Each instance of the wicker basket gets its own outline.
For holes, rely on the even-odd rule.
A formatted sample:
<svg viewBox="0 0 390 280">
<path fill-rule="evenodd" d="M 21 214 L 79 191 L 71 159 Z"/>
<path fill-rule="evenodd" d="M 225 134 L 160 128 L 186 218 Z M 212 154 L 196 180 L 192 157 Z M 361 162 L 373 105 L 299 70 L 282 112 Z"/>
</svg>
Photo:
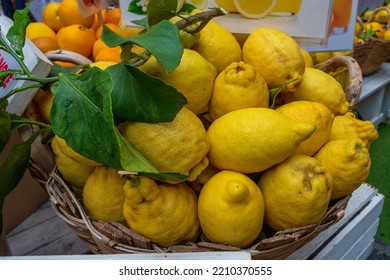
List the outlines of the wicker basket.
<svg viewBox="0 0 390 280">
<path fill-rule="evenodd" d="M 353 49 L 353 56 L 359 64 L 361 68 L 362 73 L 364 76 L 369 75 L 373 73 L 379 69 L 383 62 L 387 61 L 390 57 L 390 41 L 385 40 L 381 39 L 372 38 L 362 43 L 355 43 Z M 384 29 L 384 30 L 388 30 L 390 26 L 390 9 L 385 7 L 381 7 L 374 10 L 373 13 L 367 21 L 367 23 L 372 21 L 376 13 L 382 10 L 386 10 L 389 15 L 389 20 L 386 22 L 380 22 Z M 363 28 L 363 22 L 361 18 L 357 16 L 357 21 Z"/>
<path fill-rule="evenodd" d="M 250 252 L 252 259 L 283 259 L 313 239 L 321 232 L 338 222 L 344 215 L 344 211 L 348 203 L 350 195 L 330 205 L 323 219 L 317 224 L 275 232 L 265 230 L 251 246 L 245 249 L 227 246 L 222 244 L 215 244 L 209 241 L 202 235 L 197 242 L 173 246 L 166 248 L 160 247 L 138 233 L 119 223 L 113 222 L 104 222 L 95 220 L 88 216 L 83 207 L 82 201 L 73 191 L 72 187 L 65 183 L 54 163 L 54 156 L 49 146 L 37 140 L 34 144 L 29 170 L 33 178 L 39 182 L 48 192 L 51 204 L 57 215 L 69 225 L 80 238 L 84 241 L 91 251 L 96 254 L 155 253 L 222 251 L 239 251 L 244 250 Z M 362 77 L 359 66 L 353 57 L 335 57 L 321 65 L 321 70 L 329 73 L 341 67 L 347 66 L 350 79 L 347 92 L 348 100 L 351 106 L 351 111 L 355 108 L 359 99 L 362 83 Z M 38 117 L 32 102 L 24 114 L 28 117 L 34 119 Z M 35 128 L 32 126 L 21 129 L 21 133 L 24 138 L 29 137 Z"/>
</svg>

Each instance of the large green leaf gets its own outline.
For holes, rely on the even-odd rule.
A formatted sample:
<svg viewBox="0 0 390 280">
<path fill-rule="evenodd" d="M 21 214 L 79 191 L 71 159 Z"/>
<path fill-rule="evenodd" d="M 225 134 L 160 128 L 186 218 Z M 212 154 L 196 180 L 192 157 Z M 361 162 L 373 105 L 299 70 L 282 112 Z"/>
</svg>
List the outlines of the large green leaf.
<svg viewBox="0 0 390 280">
<path fill-rule="evenodd" d="M 114 123 L 114 119 L 112 111 L 111 93 L 114 86 L 110 73 L 102 70 L 96 67 L 93 67 L 84 73 L 78 75 L 74 74 L 59 74 L 59 84 L 52 87 L 54 94 L 53 103 L 50 116 L 52 123 L 52 129 L 55 134 L 65 139 L 68 145 L 78 153 L 98 162 L 119 170 L 123 170 L 157 177 L 163 180 L 172 179 L 183 180 L 187 179 L 185 175 L 174 173 L 160 173 L 133 147 L 125 140 L 118 130 Z"/>
<path fill-rule="evenodd" d="M 150 1 L 147 7 L 147 14 L 148 22 L 149 26 L 153 26 L 161 21 L 165 19 L 168 20 L 172 17 L 175 16 L 177 7 L 177 0 L 162 0 L 158 1 Z"/>
<path fill-rule="evenodd" d="M 122 119 L 128 121 L 151 122 L 169 122 L 173 120 L 176 115 L 187 102 L 186 98 L 174 88 L 166 84 L 159 79 L 150 76 L 141 71 L 137 68 L 121 63 L 105 68 L 111 75 L 115 85 L 112 92 L 112 101 L 113 113 Z"/>
<path fill-rule="evenodd" d="M 25 32 L 27 26 L 30 22 L 30 18 L 28 14 L 29 12 L 29 5 L 27 5 L 24 9 L 18 10 L 15 11 L 14 16 L 14 22 L 18 23 L 13 25 L 9 30 L 6 36 L 16 54 L 22 57 L 23 57 L 23 53 L 22 50 L 25 44 Z"/>
<path fill-rule="evenodd" d="M 122 46 L 120 45 L 136 44 L 146 49 L 155 56 L 166 72 L 172 72 L 180 63 L 183 52 L 183 46 L 180 40 L 178 29 L 176 25 L 166 20 L 163 20 L 144 33 L 135 36 L 131 36 L 124 38 L 115 33 L 105 26 L 103 26 L 102 39 L 108 47 Z"/>
<path fill-rule="evenodd" d="M 0 99 L 0 154 L 8 142 L 10 138 L 11 134 L 11 119 L 10 115 L 6 110 L 6 109 L 8 105 L 7 99 Z"/>
<path fill-rule="evenodd" d="M 133 13 L 137 14 L 142 15 L 146 14 L 146 12 L 142 10 L 142 7 L 136 4 L 141 1 L 139 0 L 131 0 L 127 9 L 127 11 Z"/>
<path fill-rule="evenodd" d="M 36 138 L 42 131 L 38 131 L 31 135 L 29 139 L 24 142 L 17 143 L 10 149 L 6 157 L 2 163 L 0 167 L 0 233 L 2 230 L 2 209 L 5 198 L 18 184 L 23 177 L 27 169 L 30 158 L 31 149 L 31 145 Z"/>
</svg>

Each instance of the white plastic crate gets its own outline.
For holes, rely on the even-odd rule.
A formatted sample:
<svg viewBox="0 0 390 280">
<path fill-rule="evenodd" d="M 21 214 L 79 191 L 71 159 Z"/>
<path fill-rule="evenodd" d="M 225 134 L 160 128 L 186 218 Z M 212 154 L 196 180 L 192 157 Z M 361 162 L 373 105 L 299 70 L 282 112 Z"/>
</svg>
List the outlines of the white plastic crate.
<svg viewBox="0 0 390 280">
<path fill-rule="evenodd" d="M 363 85 L 361 94 L 357 110 L 363 119 L 372 121 L 376 127 L 381 123 L 390 123 L 390 63 L 383 63 L 379 70 L 370 75 L 363 78 Z"/>
</svg>

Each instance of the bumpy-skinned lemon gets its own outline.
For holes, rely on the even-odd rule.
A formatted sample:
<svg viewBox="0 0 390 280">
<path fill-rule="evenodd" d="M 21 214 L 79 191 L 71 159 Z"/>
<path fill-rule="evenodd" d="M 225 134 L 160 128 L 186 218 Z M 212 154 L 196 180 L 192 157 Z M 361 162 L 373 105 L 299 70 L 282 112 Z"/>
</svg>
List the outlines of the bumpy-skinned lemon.
<svg viewBox="0 0 390 280">
<path fill-rule="evenodd" d="M 55 156 L 55 162 L 58 169 L 60 173 L 66 182 L 78 188 L 82 189 L 84 186 L 89 176 L 93 171 L 95 167 L 91 166 L 84 165 L 71 159 L 63 153 L 61 151 L 58 146 L 57 141 L 58 138 L 53 138 L 51 143 L 51 147 Z"/>
<path fill-rule="evenodd" d="M 334 116 L 327 106 L 317 102 L 307 101 L 296 101 L 294 102 L 288 103 L 276 108 L 276 111 L 285 115 L 291 118 L 296 121 L 301 122 L 306 122 L 311 123 L 315 125 L 316 129 L 312 135 L 307 139 L 301 143 L 299 145 L 295 151 L 295 153 L 300 153 L 305 154 L 311 156 L 321 148 L 329 139 L 333 121 L 334 120 Z"/>
<path fill-rule="evenodd" d="M 211 19 L 204 28 L 200 32 L 200 36 L 199 41 L 192 48 L 199 53 L 214 65 L 219 73 L 225 69 L 229 65 L 233 62 L 237 62 L 242 60 L 242 53 L 240 44 L 230 31 L 218 23 Z"/>
<path fill-rule="evenodd" d="M 238 172 L 225 170 L 219 172 L 209 179 L 201 190 L 198 203 L 198 214 L 201 227 L 206 237 L 213 242 L 237 247 L 244 248 L 251 244 L 259 235 L 263 227 L 264 209 L 264 203 L 262 195 L 256 183 L 247 176 Z"/>
<path fill-rule="evenodd" d="M 322 219 L 326 212 L 330 199 L 332 191 L 332 176 L 320 162 L 320 161 L 312 157 L 301 154 L 294 154 L 283 162 L 267 170 L 262 174 L 258 183 L 264 198 L 265 208 L 265 213 L 264 222 L 276 231 L 318 223 Z"/>
<path fill-rule="evenodd" d="M 256 70 L 266 81 L 270 89 L 277 88 L 286 85 L 288 82 L 287 89 L 289 91 L 294 91 L 302 80 L 305 69 L 305 62 L 298 44 L 291 36 L 279 30 L 271 28 L 261 27 L 252 32 L 244 43 L 242 48 L 243 60 L 247 63 L 253 65 Z"/>
<path fill-rule="evenodd" d="M 293 92 L 282 93 L 282 98 L 286 103 L 300 100 L 313 101 L 321 103 L 327 106 L 331 110 L 334 115 L 341 115 L 346 113 L 349 108 L 349 104 L 346 98 L 346 95 L 340 83 L 328 73 L 315 68 L 306 68 L 305 72 L 303 76 L 303 80 L 299 87 Z"/>
<path fill-rule="evenodd" d="M 205 156 L 199 163 L 192 168 L 190 169 L 188 178 L 187 179 L 188 182 L 194 181 L 207 167 L 209 165 L 209 161 L 207 156 Z"/>
<path fill-rule="evenodd" d="M 197 214 L 197 197 L 193 189 L 184 183 L 174 184 L 161 183 L 147 177 L 138 177 L 127 180 L 123 188 L 126 198 L 123 207 L 123 214 L 129 227 L 141 234 L 160 246 L 166 247 L 196 240 L 200 233 L 200 229 L 199 220 Z"/>
<path fill-rule="evenodd" d="M 199 193 L 204 184 L 213 176 L 217 173 L 221 171 L 212 165 L 210 164 L 208 164 L 206 168 L 197 176 L 195 180 L 191 181 L 188 182 L 188 185 L 192 187 L 197 193 Z"/>
<path fill-rule="evenodd" d="M 310 137 L 315 129 L 315 125 L 308 123 L 299 123 L 284 115 L 272 109 L 266 108 L 247 108 L 230 112 L 219 118 L 210 125 L 208 132 L 210 143 L 210 150 L 208 156 L 211 164 L 222 170 L 226 169 L 246 173 L 251 173 L 263 171 L 283 161 L 292 154 L 300 143 Z"/>
<path fill-rule="evenodd" d="M 375 126 L 371 121 L 358 119 L 354 113 L 349 112 L 344 115 L 336 116 L 333 122 L 329 140 L 343 139 L 350 138 L 359 138 L 363 140 L 367 148 L 369 149 L 371 145 L 378 137 L 378 133 Z"/>
<path fill-rule="evenodd" d="M 206 130 L 198 117 L 191 111 L 184 106 L 172 122 L 156 123 L 128 122 L 121 125 L 120 129 L 125 139 L 150 161 L 151 164 L 160 171 L 171 172 L 177 172 L 185 174 L 189 173 L 191 169 L 201 162 L 206 155 L 209 149 L 209 141 Z"/>
<path fill-rule="evenodd" d="M 330 141 L 327 143 L 314 155 L 330 173 L 333 179 L 333 189 L 331 199 L 338 199 L 350 194 L 362 184 L 368 177 L 371 165 L 371 161 L 368 149 L 361 138 L 352 138 L 350 139 L 339 139 Z"/>
<path fill-rule="evenodd" d="M 109 221 L 124 222 L 123 209 L 123 204 L 125 200 L 125 195 L 123 188 L 126 180 L 118 174 L 118 170 L 105 166 L 97 166 L 88 178 L 83 189 L 83 202 L 87 213 L 96 219 L 104 221 Z"/>
<path fill-rule="evenodd" d="M 172 86 L 186 97 L 187 101 L 186 107 L 196 114 L 201 113 L 204 108 L 208 105 L 212 93 L 214 80 L 217 75 L 215 67 L 201 55 L 196 51 L 189 49 L 184 49 L 180 64 L 175 70 L 170 73 L 166 73 L 154 56 L 153 56 L 144 64 L 140 67 L 141 70 L 150 75 L 161 79 L 167 84 Z"/>
<path fill-rule="evenodd" d="M 56 140 L 58 145 L 58 147 L 61 151 L 63 153 L 70 158 L 75 161 L 80 163 L 84 165 L 91 166 L 95 166 L 102 165 L 90 159 L 89 159 L 73 150 L 70 146 L 68 146 L 65 140 L 57 135 L 56 135 L 53 137 L 57 139 Z"/>
<path fill-rule="evenodd" d="M 214 88 L 209 107 L 209 116 L 212 121 L 229 112 L 244 108 L 255 107 L 269 107 L 269 95 L 267 83 L 265 81 L 256 71 L 254 67 L 242 61 L 232 63 L 218 75 L 214 82 Z"/>
</svg>

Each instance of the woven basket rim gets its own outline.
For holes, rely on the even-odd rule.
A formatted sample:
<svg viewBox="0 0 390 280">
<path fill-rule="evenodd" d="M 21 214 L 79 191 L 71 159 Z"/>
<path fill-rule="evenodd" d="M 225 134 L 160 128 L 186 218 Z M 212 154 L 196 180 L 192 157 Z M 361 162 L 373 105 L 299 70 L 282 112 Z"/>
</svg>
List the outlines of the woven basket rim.
<svg viewBox="0 0 390 280">
<path fill-rule="evenodd" d="M 335 224 L 343 218 L 347 204 L 351 195 L 345 197 L 339 200 L 329 207 L 321 221 L 317 224 L 313 224 L 301 227 L 291 228 L 283 231 L 275 232 L 272 236 L 268 237 L 261 236 L 250 246 L 244 249 L 210 242 L 202 235 L 199 240 L 185 244 L 176 245 L 165 248 L 158 245 L 129 228 L 124 232 L 122 236 L 115 236 L 114 232 L 119 229 L 123 231 L 125 226 L 115 222 L 105 222 L 93 219 L 88 215 L 83 207 L 82 203 L 73 192 L 71 188 L 62 178 L 56 166 L 50 175 L 48 181 L 44 184 L 50 196 L 51 205 L 58 216 L 70 226 L 87 244 L 92 252 L 100 254 L 105 253 L 113 254 L 120 253 L 174 253 L 210 251 L 249 251 L 253 259 L 283 259 L 316 237 L 319 233 Z M 81 236 L 80 231 L 86 233 Z"/>
</svg>

